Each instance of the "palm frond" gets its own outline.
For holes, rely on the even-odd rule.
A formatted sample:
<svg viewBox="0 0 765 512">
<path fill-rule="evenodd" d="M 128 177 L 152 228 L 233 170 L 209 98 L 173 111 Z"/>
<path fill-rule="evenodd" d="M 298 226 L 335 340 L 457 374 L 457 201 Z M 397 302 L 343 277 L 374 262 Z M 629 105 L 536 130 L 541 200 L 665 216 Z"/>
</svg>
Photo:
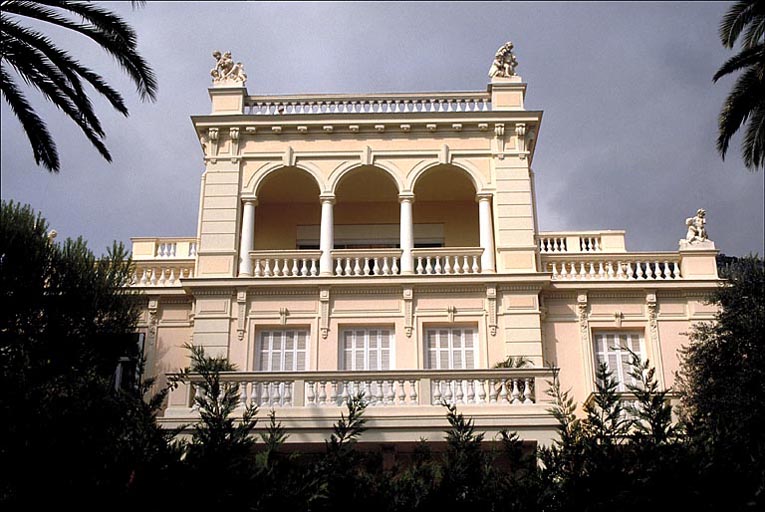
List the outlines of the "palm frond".
<svg viewBox="0 0 765 512">
<path fill-rule="evenodd" d="M 746 167 L 753 170 L 760 169 L 765 169 L 765 104 L 762 101 L 753 111 L 742 142 L 742 152 Z"/>
<path fill-rule="evenodd" d="M 763 42 L 763 36 L 765 33 L 765 13 L 761 13 L 754 19 L 749 27 L 744 34 L 743 45 L 744 48 L 750 48 Z"/>
<path fill-rule="evenodd" d="M 757 13 L 756 9 L 759 2 L 756 0 L 742 0 L 733 4 L 724 16 L 719 27 L 719 34 L 723 45 L 727 48 L 733 48 L 735 43 L 742 31 L 751 21 Z"/>
<path fill-rule="evenodd" d="M 724 160 L 730 140 L 735 133 L 748 118 L 753 109 L 765 101 L 765 85 L 757 69 L 752 68 L 739 77 L 724 104 L 718 120 L 719 133 L 717 143 L 718 151 Z"/>
<path fill-rule="evenodd" d="M 751 66 L 758 66 L 762 73 L 765 69 L 765 44 L 762 43 L 754 47 L 743 50 L 732 57 L 720 67 L 713 77 L 714 82 L 718 81 L 721 77 L 744 68 Z"/>
<path fill-rule="evenodd" d="M 9 1 L 4 3 L 3 8 L 7 12 L 49 23 L 77 32 L 89 38 L 101 46 L 101 48 L 114 57 L 120 66 L 129 76 L 136 86 L 138 92 L 142 99 L 155 100 L 158 87 L 155 75 L 143 58 L 136 52 L 136 40 L 135 33 L 123 34 L 123 29 L 116 25 L 104 30 L 94 23 L 84 24 L 74 22 L 53 9 L 34 2 L 25 2 Z M 75 2 L 56 2 L 57 6 L 70 10 Z M 105 19 L 90 12 L 91 17 L 98 18 L 99 23 L 105 23 Z"/>
<path fill-rule="evenodd" d="M 4 68 L 0 67 L 1 87 L 2 93 L 12 111 L 20 121 L 23 129 L 32 147 L 34 157 L 37 164 L 41 165 L 52 172 L 58 172 L 60 164 L 56 146 L 44 122 L 36 113 Z"/>
</svg>

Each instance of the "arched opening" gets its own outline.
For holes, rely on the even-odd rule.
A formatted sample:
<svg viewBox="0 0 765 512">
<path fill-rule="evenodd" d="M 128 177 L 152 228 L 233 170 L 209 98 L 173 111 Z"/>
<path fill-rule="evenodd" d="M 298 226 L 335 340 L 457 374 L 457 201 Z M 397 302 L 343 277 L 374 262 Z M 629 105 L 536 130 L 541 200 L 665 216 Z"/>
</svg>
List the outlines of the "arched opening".
<svg viewBox="0 0 765 512">
<path fill-rule="evenodd" d="M 398 188 L 393 178 L 385 171 L 374 166 L 360 166 L 345 174 L 335 188 L 336 203 L 334 207 L 334 249 L 345 249 L 395 248 L 400 246 Z"/>
<path fill-rule="evenodd" d="M 475 200 L 476 190 L 472 180 L 465 171 L 453 165 L 446 164 L 433 167 L 417 178 L 414 187 L 413 217 L 414 221 L 414 248 L 439 247 L 479 247 L 479 215 L 478 206 Z"/>
<path fill-rule="evenodd" d="M 258 200 L 255 218 L 255 250 L 279 250 L 318 249 L 318 227 L 320 223 L 321 205 L 319 200 L 320 188 L 311 174 L 296 167 L 284 167 L 269 174 L 263 181 L 256 192 Z M 317 232 L 316 241 L 313 240 L 311 234 L 313 230 Z"/>
</svg>

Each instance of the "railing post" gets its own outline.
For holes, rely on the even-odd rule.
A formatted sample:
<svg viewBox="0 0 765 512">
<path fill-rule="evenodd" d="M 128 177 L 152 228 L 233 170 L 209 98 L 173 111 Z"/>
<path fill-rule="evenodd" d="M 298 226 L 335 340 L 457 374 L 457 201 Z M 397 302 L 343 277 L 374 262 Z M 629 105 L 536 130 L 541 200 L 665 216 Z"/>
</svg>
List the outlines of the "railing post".
<svg viewBox="0 0 765 512">
<path fill-rule="evenodd" d="M 427 377 L 423 377 L 418 380 L 419 384 L 418 405 L 432 405 L 432 400 L 431 379 Z"/>
<path fill-rule="evenodd" d="M 322 207 L 321 214 L 320 248 L 321 252 L 320 263 L 320 276 L 330 276 L 333 274 L 332 251 L 334 245 L 333 226 L 333 206 L 335 202 L 335 196 L 332 194 L 322 194 L 320 197 Z"/>
</svg>

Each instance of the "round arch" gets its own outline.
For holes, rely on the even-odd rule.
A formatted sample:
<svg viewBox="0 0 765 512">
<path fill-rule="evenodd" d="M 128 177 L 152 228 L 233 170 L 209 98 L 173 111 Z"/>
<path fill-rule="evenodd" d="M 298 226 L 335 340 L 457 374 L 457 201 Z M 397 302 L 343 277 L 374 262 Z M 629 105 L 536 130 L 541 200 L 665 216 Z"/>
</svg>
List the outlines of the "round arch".
<svg viewBox="0 0 765 512">
<path fill-rule="evenodd" d="M 301 163 L 290 166 L 286 166 L 281 162 L 269 162 L 258 168 L 242 190 L 242 195 L 247 195 L 256 196 L 262 185 L 271 174 L 285 168 L 295 168 L 304 172 L 312 177 L 321 193 L 326 190 L 324 181 L 318 168 L 309 163 Z"/>
<path fill-rule="evenodd" d="M 467 174 L 474 187 L 476 194 L 484 192 L 485 185 L 477 169 L 470 164 L 453 162 L 447 164 L 433 160 L 419 162 L 410 172 L 408 176 L 408 190 L 414 191 L 418 180 L 431 169 L 440 166 L 449 166 L 457 169 Z"/>
<path fill-rule="evenodd" d="M 389 176 L 393 181 L 399 194 L 405 189 L 401 180 L 399 170 L 396 166 L 389 162 L 376 162 L 367 166 L 356 161 L 344 163 L 335 168 L 330 175 L 328 182 L 328 191 L 336 195 L 338 185 L 346 175 L 362 167 L 374 167 L 381 170 Z"/>
</svg>

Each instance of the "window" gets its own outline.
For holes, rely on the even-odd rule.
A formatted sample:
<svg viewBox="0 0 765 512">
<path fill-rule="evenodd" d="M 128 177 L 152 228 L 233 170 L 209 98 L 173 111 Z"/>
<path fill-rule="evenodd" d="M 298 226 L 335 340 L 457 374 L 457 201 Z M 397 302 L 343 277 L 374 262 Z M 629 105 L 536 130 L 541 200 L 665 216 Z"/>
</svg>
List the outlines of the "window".
<svg viewBox="0 0 765 512">
<path fill-rule="evenodd" d="M 137 349 L 137 353 L 121 356 L 115 369 L 114 382 L 115 390 L 131 391 L 136 389 L 142 384 L 142 376 L 143 362 L 145 347 L 145 333 L 135 333 L 128 335 L 135 339 Z"/>
<path fill-rule="evenodd" d="M 342 342 L 341 349 L 341 367 L 345 370 L 391 370 L 392 362 L 393 343 L 392 341 L 393 329 L 387 328 L 354 328 L 343 330 L 341 336 Z"/>
<path fill-rule="evenodd" d="M 428 369 L 472 369 L 476 367 L 477 353 L 477 329 L 473 327 L 445 327 L 439 328 L 427 329 L 425 335 L 426 364 Z"/>
<path fill-rule="evenodd" d="M 260 371 L 274 372 L 287 371 L 304 371 L 306 367 L 307 349 L 309 339 L 308 330 L 267 330 L 260 332 L 258 342 L 256 368 Z"/>
<path fill-rule="evenodd" d="M 642 333 L 633 332 L 601 332 L 594 334 L 595 357 L 597 366 L 605 362 L 619 384 L 618 391 L 622 392 L 627 391 L 626 384 L 636 384 L 636 380 L 629 376 L 631 356 L 629 350 L 644 359 L 644 345 Z"/>
</svg>

